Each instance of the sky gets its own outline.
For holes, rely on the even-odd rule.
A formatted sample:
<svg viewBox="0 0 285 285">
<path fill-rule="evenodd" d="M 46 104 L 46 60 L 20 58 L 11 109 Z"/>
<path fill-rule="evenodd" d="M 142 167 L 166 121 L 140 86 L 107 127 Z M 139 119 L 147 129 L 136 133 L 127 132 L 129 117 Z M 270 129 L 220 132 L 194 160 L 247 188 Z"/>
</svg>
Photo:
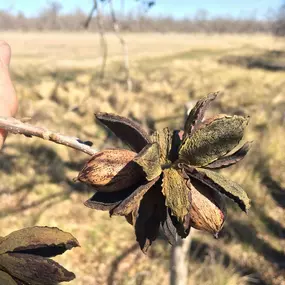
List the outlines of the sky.
<svg viewBox="0 0 285 285">
<path fill-rule="evenodd" d="M 233 0 L 201 0 L 197 1 L 193 0 L 156 0 L 156 5 L 149 10 L 148 14 L 152 16 L 171 16 L 178 19 L 192 17 L 199 11 L 207 10 L 210 17 L 223 16 L 232 16 L 240 18 L 246 18 L 252 16 L 260 19 L 264 18 L 268 15 L 268 11 L 274 11 L 284 3 L 284 0 L 241 0 L 237 1 Z M 0 3 L 0 10 L 4 9 L 14 13 L 22 12 L 27 16 L 36 16 L 39 12 L 41 10 L 47 7 L 50 0 L 2 0 Z M 71 12 L 79 8 L 85 12 L 89 12 L 92 6 L 93 0 L 60 0 L 56 1 L 62 4 L 62 12 L 65 13 Z M 124 11 L 134 13 L 139 9 L 137 2 L 134 0 L 125 0 Z M 122 0 L 113 0 L 116 10 L 120 9 Z"/>
</svg>

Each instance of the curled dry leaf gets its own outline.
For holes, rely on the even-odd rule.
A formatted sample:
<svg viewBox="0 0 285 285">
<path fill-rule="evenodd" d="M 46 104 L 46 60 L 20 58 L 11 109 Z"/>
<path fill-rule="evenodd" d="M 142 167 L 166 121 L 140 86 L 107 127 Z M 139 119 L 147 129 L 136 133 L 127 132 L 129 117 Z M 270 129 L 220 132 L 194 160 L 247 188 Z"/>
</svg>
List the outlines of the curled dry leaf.
<svg viewBox="0 0 285 285">
<path fill-rule="evenodd" d="M 6 278 L 13 285 L 12 281 L 16 282 L 16 284 L 27 284 L 36 285 L 40 284 L 47 285 L 57 284 L 64 281 L 70 281 L 74 279 L 75 275 L 67 270 L 57 263 L 49 258 L 63 253 L 71 248 L 79 246 L 78 241 L 70 234 L 62 231 L 57 228 L 41 227 L 33 227 L 16 231 L 3 238 L 0 243 L 0 280 Z"/>
</svg>

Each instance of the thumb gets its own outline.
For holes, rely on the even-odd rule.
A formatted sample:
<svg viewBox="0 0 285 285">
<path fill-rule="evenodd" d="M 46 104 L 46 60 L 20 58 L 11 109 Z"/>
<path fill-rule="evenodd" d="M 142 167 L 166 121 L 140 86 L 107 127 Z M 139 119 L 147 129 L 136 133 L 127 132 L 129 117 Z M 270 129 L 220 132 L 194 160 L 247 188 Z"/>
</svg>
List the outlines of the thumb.
<svg viewBox="0 0 285 285">
<path fill-rule="evenodd" d="M 10 63 L 11 55 L 11 50 L 10 46 L 5 42 L 6 41 L 0 40 L 0 56 L 1 62 L 3 67 L 8 67 Z"/>
</svg>

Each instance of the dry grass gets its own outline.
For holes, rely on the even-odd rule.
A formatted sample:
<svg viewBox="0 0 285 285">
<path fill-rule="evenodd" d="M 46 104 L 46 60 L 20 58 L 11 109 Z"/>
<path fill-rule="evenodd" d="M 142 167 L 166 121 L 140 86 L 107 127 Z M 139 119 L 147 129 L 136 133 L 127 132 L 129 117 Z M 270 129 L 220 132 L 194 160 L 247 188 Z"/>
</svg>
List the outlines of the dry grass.
<svg viewBox="0 0 285 285">
<path fill-rule="evenodd" d="M 114 36 L 108 35 L 110 46 L 110 58 L 106 79 L 98 81 L 98 68 L 100 61 L 100 48 L 95 34 L 33 34 L 7 33 L 2 36 L 12 45 L 13 52 L 12 71 L 17 92 L 21 102 L 18 117 L 31 117 L 31 123 L 45 126 L 87 140 L 91 140 L 98 149 L 120 143 L 109 139 L 106 133 L 94 123 L 93 113 L 97 111 L 114 112 L 135 118 L 152 128 L 160 128 L 167 125 L 173 128 L 180 128 L 183 120 L 183 107 L 186 102 L 192 102 L 210 92 L 220 90 L 220 97 L 214 105 L 213 112 L 251 114 L 251 120 L 246 139 L 255 141 L 252 151 L 246 159 L 232 169 L 223 172 L 245 187 L 253 201 L 253 206 L 248 216 L 242 214 L 229 202 L 229 218 L 218 241 L 206 234 L 195 231 L 193 235 L 193 244 L 190 257 L 190 284 L 236 285 L 245 284 L 285 284 L 285 168 L 284 164 L 285 110 L 285 74 L 283 70 L 273 71 L 263 66 L 252 68 L 244 64 L 245 58 L 254 56 L 262 62 L 270 60 L 267 53 L 284 50 L 285 42 L 261 35 L 239 36 L 176 35 L 164 34 L 126 35 L 130 50 L 132 66 L 131 73 L 134 84 L 133 92 L 126 92 L 120 65 L 121 49 Z M 107 213 L 87 209 L 82 204 L 91 194 L 87 188 L 72 181 L 87 157 L 72 150 L 43 141 L 10 135 L 0 157 L 1 177 L 0 195 L 1 199 L 0 220 L 1 236 L 25 226 L 40 225 L 57 226 L 74 234 L 82 246 L 56 259 L 76 273 L 77 279 L 69 284 L 129 284 L 168 284 L 169 247 L 163 239 L 156 242 L 148 256 L 144 256 L 137 248 L 132 228 L 119 217 L 109 218 Z M 235 62 L 227 61 L 229 56 L 237 58 Z"/>
</svg>

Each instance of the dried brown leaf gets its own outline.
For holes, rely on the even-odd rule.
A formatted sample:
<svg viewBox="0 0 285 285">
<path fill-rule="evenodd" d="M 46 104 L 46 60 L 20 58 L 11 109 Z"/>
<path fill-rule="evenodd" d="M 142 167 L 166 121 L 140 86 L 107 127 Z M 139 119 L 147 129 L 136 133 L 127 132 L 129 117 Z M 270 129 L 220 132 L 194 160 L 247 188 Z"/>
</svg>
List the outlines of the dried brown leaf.
<svg viewBox="0 0 285 285">
<path fill-rule="evenodd" d="M 55 285 L 59 283 L 59 282 L 70 281 L 74 279 L 75 275 L 64 268 L 56 262 L 50 259 L 45 258 L 40 256 L 28 254 L 14 253 L 8 253 L 0 255 L 0 260 L 1 268 L 5 271 L 12 276 L 29 284 L 34 285 Z"/>
<path fill-rule="evenodd" d="M 21 252 L 30 253 L 47 257 L 57 256 L 55 255 L 61 254 L 67 250 L 79 246 L 78 241 L 69 233 L 64 232 L 57 228 L 53 227 L 41 227 L 38 226 L 26 228 L 13 232 L 5 237 L 0 243 L 0 254 L 11 252 Z"/>
</svg>

